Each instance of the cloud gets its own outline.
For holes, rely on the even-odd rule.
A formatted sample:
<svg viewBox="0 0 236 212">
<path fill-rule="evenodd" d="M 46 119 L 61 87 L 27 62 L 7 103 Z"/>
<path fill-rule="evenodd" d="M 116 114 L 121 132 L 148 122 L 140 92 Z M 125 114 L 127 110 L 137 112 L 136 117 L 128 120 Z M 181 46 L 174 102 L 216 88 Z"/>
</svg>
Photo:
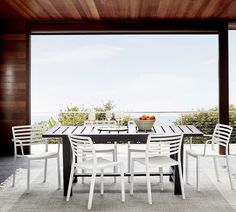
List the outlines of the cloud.
<svg viewBox="0 0 236 212">
<path fill-rule="evenodd" d="M 181 101 L 181 93 L 183 98 L 186 98 L 186 90 L 190 91 L 194 87 L 195 83 L 192 78 L 183 76 L 179 76 L 175 74 L 164 74 L 156 73 L 146 74 L 142 74 L 125 85 L 120 85 L 124 88 L 123 92 L 126 97 L 122 100 L 121 96 L 120 101 L 124 103 L 125 98 L 127 99 L 130 105 L 130 109 L 139 110 L 164 110 L 175 109 L 180 108 L 183 104 Z M 124 105 L 120 105 L 121 107 Z"/>
<path fill-rule="evenodd" d="M 42 54 L 43 53 L 36 55 L 32 58 L 32 64 L 35 65 L 49 63 L 54 63 L 58 64 L 65 63 L 71 64 L 69 63 L 77 63 L 90 61 L 90 62 L 94 60 L 107 59 L 114 55 L 119 53 L 122 49 L 122 48 L 114 46 L 103 44 L 99 44 L 97 45 L 89 45 L 83 46 L 78 48 L 61 50 L 60 52 L 55 52 L 55 51 Z"/>
</svg>

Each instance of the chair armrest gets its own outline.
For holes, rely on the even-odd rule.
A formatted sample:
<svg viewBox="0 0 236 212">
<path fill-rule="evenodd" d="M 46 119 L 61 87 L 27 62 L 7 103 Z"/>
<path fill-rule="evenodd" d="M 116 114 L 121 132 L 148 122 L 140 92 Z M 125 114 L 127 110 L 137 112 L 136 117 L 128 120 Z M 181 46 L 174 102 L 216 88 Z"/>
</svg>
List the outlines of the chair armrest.
<svg viewBox="0 0 236 212">
<path fill-rule="evenodd" d="M 22 144 L 22 141 L 19 139 L 13 139 L 11 140 L 15 143 L 14 144 L 20 143 L 18 144 Z"/>
<path fill-rule="evenodd" d="M 208 139 L 210 140 L 206 140 L 204 143 L 204 154 L 203 154 L 205 157 L 206 153 L 206 148 L 207 146 L 206 145 L 210 142 L 212 142 L 212 139 Z"/>
<path fill-rule="evenodd" d="M 45 139 L 45 151 L 48 152 L 49 151 L 48 146 L 48 138 L 43 138 L 44 141 Z M 60 138 L 56 138 L 58 146 L 58 153 L 60 151 L 60 147 L 61 139 Z"/>
<path fill-rule="evenodd" d="M 21 154 L 24 155 L 23 142 L 19 139 L 12 139 L 12 140 L 14 143 L 14 151 L 16 156 L 17 154 L 17 146 L 19 146 L 21 150 Z"/>
<path fill-rule="evenodd" d="M 204 142 L 205 145 L 213 141 L 211 140 L 213 139 L 209 139 L 205 141 Z"/>
</svg>

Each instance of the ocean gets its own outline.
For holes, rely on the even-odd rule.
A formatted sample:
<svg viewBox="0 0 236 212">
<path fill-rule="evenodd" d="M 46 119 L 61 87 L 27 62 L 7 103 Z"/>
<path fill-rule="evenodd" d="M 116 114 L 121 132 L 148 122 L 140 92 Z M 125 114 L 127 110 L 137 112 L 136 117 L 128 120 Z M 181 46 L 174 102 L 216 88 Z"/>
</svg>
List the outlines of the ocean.
<svg viewBox="0 0 236 212">
<path fill-rule="evenodd" d="M 151 114 L 146 113 L 146 115 L 154 115 L 156 118 L 156 122 L 160 124 L 167 124 L 165 125 L 173 124 L 177 119 L 181 117 L 181 114 L 179 113 L 149 113 Z M 56 112 L 52 112 L 54 113 L 32 113 L 31 116 L 31 122 L 32 124 L 37 123 L 43 121 L 47 121 L 51 118 L 55 119 L 55 121 L 58 117 L 58 113 Z M 132 119 L 137 118 L 143 114 L 144 113 L 129 113 L 130 119 Z M 123 115 L 126 116 L 126 114 Z"/>
</svg>

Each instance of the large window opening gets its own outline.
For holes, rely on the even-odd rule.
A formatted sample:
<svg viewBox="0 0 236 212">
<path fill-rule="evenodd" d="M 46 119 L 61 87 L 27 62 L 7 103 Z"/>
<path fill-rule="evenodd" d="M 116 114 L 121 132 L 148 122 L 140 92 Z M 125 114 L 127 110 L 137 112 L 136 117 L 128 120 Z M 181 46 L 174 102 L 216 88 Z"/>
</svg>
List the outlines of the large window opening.
<svg viewBox="0 0 236 212">
<path fill-rule="evenodd" d="M 31 35 L 31 117 L 32 123 L 50 118 L 51 116 L 56 117 L 60 111 L 68 107 L 76 106 L 90 109 L 111 100 L 115 106 L 114 110 L 126 112 L 144 112 L 159 113 L 160 121 L 173 122 L 179 115 L 186 112 L 205 111 L 218 106 L 218 35 L 202 35 Z"/>
</svg>

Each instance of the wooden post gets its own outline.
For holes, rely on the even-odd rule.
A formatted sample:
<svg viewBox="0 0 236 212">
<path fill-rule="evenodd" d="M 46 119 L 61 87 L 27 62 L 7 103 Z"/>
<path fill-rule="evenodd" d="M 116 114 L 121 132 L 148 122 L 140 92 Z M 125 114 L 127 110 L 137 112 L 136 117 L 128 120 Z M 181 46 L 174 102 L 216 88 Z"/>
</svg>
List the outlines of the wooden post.
<svg viewBox="0 0 236 212">
<path fill-rule="evenodd" d="M 219 80 L 219 123 L 224 124 L 229 124 L 229 84 L 228 55 L 228 24 L 227 22 L 223 22 L 219 30 L 219 76 L 218 74 Z M 221 147 L 219 151 L 221 155 L 222 154 L 225 154 L 225 148 Z"/>
<path fill-rule="evenodd" d="M 29 91 L 27 86 L 29 78 L 27 78 L 27 63 L 28 58 L 26 53 L 27 43 L 26 23 L 23 21 L 7 21 L 1 22 L 0 45 L 0 118 L 0 155 L 14 155 L 14 145 L 12 141 L 12 133 L 11 128 L 12 126 L 23 125 L 29 124 L 28 118 L 30 114 L 29 112 L 28 105 L 30 101 L 28 95 Z M 26 155 L 29 151 L 29 146 L 24 148 Z"/>
</svg>

